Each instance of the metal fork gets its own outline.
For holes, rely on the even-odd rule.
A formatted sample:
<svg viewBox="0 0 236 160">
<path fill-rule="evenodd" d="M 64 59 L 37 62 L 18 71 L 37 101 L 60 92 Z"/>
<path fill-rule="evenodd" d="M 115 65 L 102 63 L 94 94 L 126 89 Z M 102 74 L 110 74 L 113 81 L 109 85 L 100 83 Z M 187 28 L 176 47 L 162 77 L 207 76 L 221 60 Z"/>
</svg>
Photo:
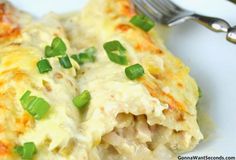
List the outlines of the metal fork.
<svg viewBox="0 0 236 160">
<path fill-rule="evenodd" d="M 171 1 L 169 0 L 133 0 L 134 3 L 138 10 L 142 12 L 144 14 L 157 21 L 169 26 L 173 26 L 186 21 L 187 20 L 193 20 L 201 24 L 211 30 L 215 32 L 227 32 L 230 27 L 229 23 L 222 19 L 213 17 L 204 16 L 188 10 L 184 9 L 179 6 L 178 6 Z M 226 39 L 231 42 L 236 43 L 236 38 L 232 35 L 232 31 L 231 34 L 227 34 L 227 37 Z M 230 35 L 232 36 L 228 37 Z"/>
</svg>

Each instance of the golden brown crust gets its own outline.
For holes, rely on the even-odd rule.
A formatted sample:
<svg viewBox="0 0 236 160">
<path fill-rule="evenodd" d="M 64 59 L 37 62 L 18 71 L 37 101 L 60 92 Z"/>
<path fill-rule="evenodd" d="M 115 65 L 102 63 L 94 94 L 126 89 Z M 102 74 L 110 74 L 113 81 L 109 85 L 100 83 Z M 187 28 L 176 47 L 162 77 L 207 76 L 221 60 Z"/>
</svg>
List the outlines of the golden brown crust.
<svg viewBox="0 0 236 160">
<path fill-rule="evenodd" d="M 118 14 L 113 14 L 115 15 L 111 17 L 114 19 L 118 18 L 122 16 L 129 17 L 131 18 L 134 14 L 135 16 L 135 10 L 133 4 L 132 6 L 131 0 L 114 0 L 114 2 L 110 3 L 106 3 L 108 4 L 106 8 L 105 9 L 105 13 L 110 14 L 110 13 L 112 14 L 116 12 Z M 116 5 L 113 4 L 115 3 Z"/>
<path fill-rule="evenodd" d="M 189 69 L 179 60 L 172 55 L 162 46 L 161 42 L 157 42 L 153 37 L 154 32 L 149 33 L 145 32 L 129 23 L 129 19 L 136 14 L 134 10 L 133 4 L 128 0 L 115 0 L 111 1 L 107 1 L 107 5 L 105 8 L 105 13 L 108 15 L 110 23 L 108 24 L 114 24 L 113 30 L 122 36 L 135 50 L 137 54 L 141 54 L 152 55 L 160 58 L 164 60 L 164 70 L 154 70 L 155 66 L 150 66 L 150 64 L 144 62 L 143 65 L 149 70 L 149 75 L 148 75 L 138 81 L 144 84 L 149 91 L 151 95 L 161 100 L 161 102 L 169 104 L 170 108 L 180 110 L 178 111 L 184 112 L 191 113 L 195 106 L 197 101 L 198 94 L 196 89 L 197 89 L 195 82 L 189 77 Z M 172 89 L 169 93 L 165 93 L 162 89 L 166 86 Z M 189 99 L 185 98 L 185 94 L 189 94 L 192 99 L 190 104 Z M 191 91 L 187 93 L 186 91 L 189 90 L 188 86 L 192 86 Z M 172 92 L 172 90 L 178 90 L 178 93 Z M 183 96 L 179 97 L 180 93 Z"/>
<path fill-rule="evenodd" d="M 11 17 L 12 15 L 13 9 L 8 7 L 8 5 L 4 3 L 0 3 L 0 42 L 5 41 L 8 39 L 17 37 L 20 33 L 20 28 L 17 24 L 17 23 L 13 21 Z"/>
<path fill-rule="evenodd" d="M 6 142 L 0 141 L 0 157 L 2 157 L 10 154 L 11 151 L 10 148 L 11 145 L 10 144 Z"/>
<path fill-rule="evenodd" d="M 33 118 L 19 106 L 20 102 L 19 100 L 21 96 L 26 89 L 25 86 L 31 86 L 32 84 L 31 74 L 33 74 L 33 70 L 35 67 L 35 57 L 32 57 L 31 51 L 28 49 L 18 45 L 13 44 L 13 45 L 2 43 L 0 43 L 1 48 L 0 53 L 1 64 L 0 77 L 0 116 L 1 114 L 0 123 L 0 136 L 2 141 L 7 142 L 3 144 L 8 144 L 7 151 L 5 148 L 4 154 L 0 154 L 0 158 L 14 159 L 14 153 L 12 152 L 13 148 L 18 142 L 18 137 L 27 132 L 30 127 L 31 129 L 35 122 Z"/>
</svg>

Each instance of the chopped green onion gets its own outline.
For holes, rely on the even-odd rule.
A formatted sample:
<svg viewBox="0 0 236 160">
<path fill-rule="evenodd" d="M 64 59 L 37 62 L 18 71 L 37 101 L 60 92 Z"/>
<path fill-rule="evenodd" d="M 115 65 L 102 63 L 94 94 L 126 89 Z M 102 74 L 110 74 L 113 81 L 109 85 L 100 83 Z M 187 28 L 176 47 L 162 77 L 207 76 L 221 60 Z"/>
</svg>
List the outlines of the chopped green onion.
<svg viewBox="0 0 236 160">
<path fill-rule="evenodd" d="M 63 57 L 59 57 L 59 61 L 62 67 L 63 67 L 67 69 L 71 68 L 72 66 L 72 65 L 68 56 L 69 55 L 67 55 Z"/>
<path fill-rule="evenodd" d="M 46 114 L 49 110 L 50 106 L 43 98 L 36 97 L 36 98 L 32 100 L 28 106 L 28 108 L 27 109 L 30 114 L 33 115 L 34 118 L 38 120 L 42 119 Z"/>
<path fill-rule="evenodd" d="M 145 31 L 146 32 L 147 32 L 152 29 L 155 25 L 154 21 L 152 20 L 148 17 L 144 15 L 136 15 L 132 17 L 130 21 L 130 23 L 131 23 L 136 26 Z"/>
<path fill-rule="evenodd" d="M 127 77 L 131 80 L 137 79 L 138 78 L 144 75 L 144 71 L 143 67 L 139 64 L 135 64 L 131 66 L 130 66 L 125 69 L 125 73 Z"/>
<path fill-rule="evenodd" d="M 36 154 L 37 150 L 35 144 L 32 142 L 27 142 L 22 145 L 24 146 L 16 146 L 14 149 L 14 151 L 22 157 L 22 159 L 26 160 L 30 160 L 32 159 L 34 154 Z"/>
<path fill-rule="evenodd" d="M 24 143 L 23 148 L 23 153 L 22 158 L 25 159 L 32 159 L 34 154 L 36 153 L 36 147 L 34 143 L 32 142 L 26 142 L 28 143 Z"/>
<path fill-rule="evenodd" d="M 54 51 L 48 44 L 45 48 L 45 57 L 49 57 L 47 58 L 52 57 L 53 57 L 57 55 L 57 53 L 55 53 L 55 49 Z"/>
<path fill-rule="evenodd" d="M 38 97 L 32 96 L 30 96 L 31 92 L 30 91 L 26 91 L 22 97 L 21 97 L 20 101 L 24 109 L 27 110 L 30 103 L 36 99 Z"/>
<path fill-rule="evenodd" d="M 73 104 L 79 109 L 81 109 L 87 106 L 90 101 L 91 97 L 90 93 L 88 93 L 90 92 L 86 90 L 84 91 L 80 94 L 80 95 L 73 98 Z"/>
<path fill-rule="evenodd" d="M 77 62 L 79 64 L 80 64 L 79 55 L 80 54 L 75 54 L 70 57 Z"/>
<path fill-rule="evenodd" d="M 48 111 L 50 107 L 50 105 L 42 98 L 34 96 L 30 96 L 31 92 L 30 91 L 26 91 L 21 98 L 20 101 L 24 109 L 30 113 L 34 118 L 38 120 L 43 118 L 46 114 Z"/>
<path fill-rule="evenodd" d="M 46 73 L 52 70 L 52 67 L 47 59 L 43 59 L 39 61 L 38 60 L 37 66 L 40 73 Z"/>
<path fill-rule="evenodd" d="M 14 148 L 14 152 L 20 155 L 21 157 L 23 154 L 23 147 L 21 146 L 15 146 Z"/>
<path fill-rule="evenodd" d="M 33 102 L 37 97 L 35 96 L 29 96 L 27 100 L 26 100 L 24 105 L 23 108 L 28 111 L 28 107 L 32 101 Z"/>
<path fill-rule="evenodd" d="M 94 62 L 95 61 L 95 57 L 92 55 L 84 53 L 79 53 L 81 54 L 75 54 L 70 57 L 75 60 L 77 63 L 81 65 L 87 62 Z"/>
<path fill-rule="evenodd" d="M 80 53 L 82 54 L 79 54 L 79 60 L 80 64 L 83 64 L 87 62 L 94 62 L 95 61 L 95 57 L 92 55 L 84 53 Z"/>
<path fill-rule="evenodd" d="M 23 107 L 26 108 L 24 107 L 28 105 L 28 101 L 30 100 L 28 100 L 30 96 L 31 92 L 30 91 L 26 91 L 20 99 L 20 101 Z"/>
<path fill-rule="evenodd" d="M 35 144 L 32 142 L 27 142 L 22 145 L 24 146 L 15 146 L 14 148 L 14 152 L 21 156 L 23 158 L 21 159 L 27 160 L 25 159 L 30 160 L 34 157 L 32 156 L 37 153 L 37 150 Z"/>
<path fill-rule="evenodd" d="M 88 62 L 94 62 L 95 60 L 95 55 L 94 55 L 96 52 L 97 51 L 95 47 L 92 47 L 88 48 L 83 52 L 79 54 L 75 54 L 70 57 L 75 60 L 77 63 L 81 65 Z"/>
<path fill-rule="evenodd" d="M 52 46 L 46 46 L 45 49 L 45 56 L 48 57 L 53 57 L 61 55 L 65 55 L 66 54 L 66 50 L 67 50 L 66 46 L 62 39 L 58 37 L 55 37 L 52 42 L 51 45 Z"/>
<path fill-rule="evenodd" d="M 125 65 L 129 62 L 128 61 L 126 55 L 125 56 L 126 50 L 119 41 L 115 40 L 114 41 L 106 42 L 103 46 L 110 60 L 118 64 Z"/>
</svg>

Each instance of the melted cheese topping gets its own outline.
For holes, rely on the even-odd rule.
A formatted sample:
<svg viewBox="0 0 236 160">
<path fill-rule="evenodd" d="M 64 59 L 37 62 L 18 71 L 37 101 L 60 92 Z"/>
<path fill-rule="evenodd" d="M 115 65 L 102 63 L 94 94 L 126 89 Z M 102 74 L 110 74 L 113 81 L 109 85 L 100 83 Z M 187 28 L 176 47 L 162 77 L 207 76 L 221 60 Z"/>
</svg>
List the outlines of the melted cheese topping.
<svg viewBox="0 0 236 160">
<path fill-rule="evenodd" d="M 61 160 L 116 160 L 152 160 L 175 159 L 175 154 L 191 149 L 203 138 L 196 122 L 196 112 L 195 105 L 197 98 L 195 82 L 187 75 L 188 69 L 178 60 L 171 55 L 158 42 L 159 48 L 154 45 L 149 35 L 132 26 L 126 24 L 128 19 L 135 13 L 128 0 L 94 0 L 80 13 L 61 17 L 51 14 L 38 21 L 33 21 L 30 16 L 14 10 L 6 4 L 0 6 L 0 29 L 5 25 L 9 26 L 5 31 L 1 30 L 0 35 L 0 111 L 1 115 L 0 120 L 0 159 L 13 160 L 20 159 L 19 155 L 11 152 L 15 145 L 31 141 L 35 143 L 38 151 L 34 158 L 36 160 L 52 159 Z M 44 49 L 52 40 L 56 36 L 61 37 L 66 44 L 68 55 L 80 52 L 89 47 L 93 46 L 97 47 L 96 59 L 95 63 L 87 63 L 81 66 L 71 59 L 74 66 L 70 69 L 63 69 L 58 62 L 58 58 L 50 58 L 49 60 L 54 70 L 46 74 L 38 74 L 36 64 L 44 55 Z M 124 71 L 126 66 L 119 65 L 110 61 L 102 47 L 104 43 L 111 40 L 119 40 L 126 49 L 130 64 L 139 63 L 143 65 L 145 70 L 145 76 L 135 81 L 130 81 L 125 75 Z M 19 99 L 26 90 L 31 90 L 33 95 L 43 98 L 52 106 L 44 119 L 36 121 L 22 108 Z M 88 106 L 83 111 L 79 111 L 72 103 L 72 99 L 83 90 L 89 90 L 92 98 Z M 176 89 L 176 84 L 171 84 L 178 81 L 186 85 L 182 90 Z M 18 34 L 4 35 L 15 27 L 20 29 Z M 13 20 L 10 24 L 2 19 L 3 16 Z M 102 12 L 97 11 L 97 6 L 101 6 Z M 173 80 L 164 77 L 169 75 Z"/>
</svg>

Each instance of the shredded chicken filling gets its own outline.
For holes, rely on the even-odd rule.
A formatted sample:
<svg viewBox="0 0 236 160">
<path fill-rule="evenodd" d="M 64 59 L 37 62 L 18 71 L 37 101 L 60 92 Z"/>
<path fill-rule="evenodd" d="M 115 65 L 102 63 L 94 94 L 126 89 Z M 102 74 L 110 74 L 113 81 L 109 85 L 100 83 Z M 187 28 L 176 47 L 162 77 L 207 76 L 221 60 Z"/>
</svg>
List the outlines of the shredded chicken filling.
<svg viewBox="0 0 236 160">
<path fill-rule="evenodd" d="M 186 142 L 192 142 L 188 139 L 193 137 L 188 136 L 186 132 L 182 131 L 176 131 L 168 128 L 161 125 L 156 124 L 151 126 L 147 124 L 147 120 L 145 115 L 135 116 L 131 114 L 126 114 L 122 113 L 117 116 L 116 120 L 117 120 L 118 124 L 113 130 L 113 131 L 103 136 L 101 144 L 98 147 L 99 154 L 101 159 L 106 160 L 117 159 L 142 159 L 146 157 L 150 157 L 150 159 L 161 159 L 162 155 L 169 155 L 170 159 L 174 159 L 174 154 L 173 156 L 172 150 L 174 150 L 178 147 L 183 146 L 188 147 Z"/>
</svg>

